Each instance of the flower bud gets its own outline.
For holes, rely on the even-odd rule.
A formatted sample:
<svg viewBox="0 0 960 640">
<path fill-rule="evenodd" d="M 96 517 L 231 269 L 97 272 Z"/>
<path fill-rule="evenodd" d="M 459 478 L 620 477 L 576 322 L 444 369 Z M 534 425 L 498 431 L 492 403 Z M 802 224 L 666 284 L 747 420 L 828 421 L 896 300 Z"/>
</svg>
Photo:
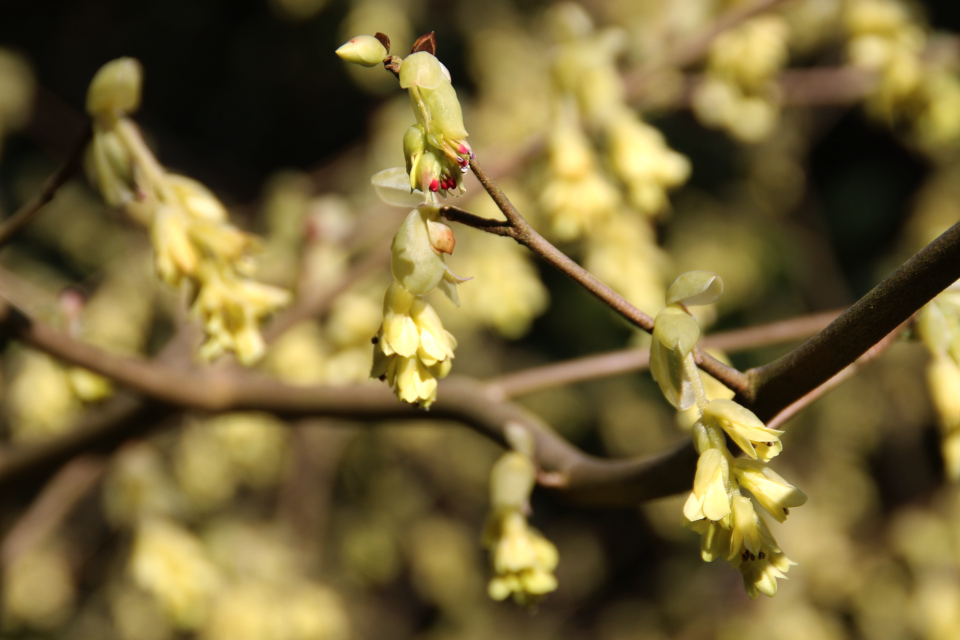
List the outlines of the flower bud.
<svg viewBox="0 0 960 640">
<path fill-rule="evenodd" d="M 128 113 L 135 111 L 140 103 L 142 79 L 142 69 L 140 63 L 134 58 L 124 57 L 112 61 L 104 65 L 96 74 L 89 87 L 87 98 L 87 110 L 90 115 L 112 114 L 117 112 Z"/>
<path fill-rule="evenodd" d="M 428 220 L 427 225 L 428 233 L 431 245 L 434 250 L 441 253 L 452 254 L 456 243 L 453 229 L 444 223 Z"/>
<path fill-rule="evenodd" d="M 374 36 L 366 35 L 361 35 L 353 38 L 336 50 L 336 54 L 342 59 L 348 62 L 368 67 L 372 67 L 382 62 L 387 56 L 387 51 L 383 44 Z"/>
</svg>

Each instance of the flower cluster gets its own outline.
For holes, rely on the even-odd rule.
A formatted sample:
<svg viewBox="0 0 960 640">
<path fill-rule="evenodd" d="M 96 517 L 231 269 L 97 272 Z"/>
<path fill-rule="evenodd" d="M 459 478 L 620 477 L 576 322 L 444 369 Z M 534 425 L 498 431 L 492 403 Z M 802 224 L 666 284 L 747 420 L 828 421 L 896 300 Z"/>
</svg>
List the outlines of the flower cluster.
<svg viewBox="0 0 960 640">
<path fill-rule="evenodd" d="M 522 605 L 531 605 L 558 587 L 554 573 L 559 557 L 556 547 L 535 529 L 528 525 L 525 514 L 529 512 L 528 499 L 535 483 L 536 469 L 529 454 L 511 450 L 499 459 L 493 468 L 491 476 L 491 508 L 484 534 L 484 546 L 491 551 L 494 575 L 488 586 L 488 593 L 494 600 L 503 600 L 512 595 L 515 602 Z"/>
<path fill-rule="evenodd" d="M 722 292 L 722 282 L 715 274 L 700 271 L 683 274 L 668 289 L 665 308 L 656 316 L 650 361 L 651 371 L 668 400 L 680 411 L 696 406 L 699 416 L 692 429 L 695 447 L 700 454 L 693 489 L 684 506 L 684 522 L 701 535 L 702 558 L 707 562 L 723 557 L 741 571 L 748 594 L 755 598 L 760 592 L 772 597 L 777 591 L 777 579 L 783 578 L 793 563 L 783 553 L 762 516 L 755 510 L 753 502 L 741 493 L 744 489 L 776 520 L 784 522 L 791 508 L 804 504 L 807 496 L 764 464 L 781 452 L 780 431 L 769 428 L 752 412 L 730 399 L 708 400 L 694 358 L 693 350 L 699 337 L 699 327 L 686 310 L 686 305 L 707 304 L 716 300 Z M 746 454 L 747 458 L 735 458 L 725 444 L 727 436 Z"/>
<path fill-rule="evenodd" d="M 427 408 L 437 399 L 437 380 L 449 374 L 457 342 L 453 335 L 445 330 L 436 312 L 421 296 L 437 288 L 459 305 L 456 285 L 464 281 L 451 272 L 443 260 L 443 255 L 452 253 L 456 243 L 453 230 L 441 221 L 437 205 L 439 196 L 463 193 L 462 177 L 473 155 L 463 123 L 461 108 L 447 70 L 432 53 L 418 49 L 402 61 L 387 59 L 386 36 L 355 37 L 336 51 L 347 62 L 373 66 L 378 60 L 394 62 L 401 88 L 407 88 L 417 122 L 402 137 L 406 167 L 384 170 L 371 179 L 380 196 L 390 204 L 418 207 L 409 213 L 394 237 L 391 247 L 391 269 L 394 280 L 385 293 L 383 307 L 383 323 L 374 341 L 374 358 L 371 376 L 387 382 L 401 401 Z"/>
<path fill-rule="evenodd" d="M 108 204 L 122 207 L 133 217 L 149 228 L 156 255 L 156 266 L 159 277 L 171 286 L 185 285 L 191 301 L 191 316 L 202 321 L 207 336 L 200 353 L 204 359 L 212 359 L 228 351 L 234 352 L 241 363 L 249 365 L 258 360 L 264 352 L 264 343 L 259 331 L 259 321 L 290 301 L 288 292 L 251 279 L 253 267 L 247 254 L 258 245 L 255 238 L 229 224 L 226 209 L 212 193 L 199 183 L 189 178 L 168 173 L 157 161 L 144 142 L 134 123 L 126 116 L 139 106 L 142 73 L 139 63 L 132 58 L 121 58 L 108 63 L 95 76 L 88 91 L 87 110 L 93 119 L 94 136 L 89 152 L 89 165 L 93 179 Z"/>
<path fill-rule="evenodd" d="M 407 89 L 416 120 L 406 131 L 403 138 L 403 147 L 410 190 L 421 192 L 429 203 L 437 203 L 440 196 L 459 195 L 465 191 L 462 179 L 474 154 L 467 140 L 468 134 L 463 123 L 462 110 L 447 69 L 430 51 L 416 49 L 395 68 L 402 89 Z M 383 42 L 390 42 L 379 33 L 378 36 L 357 36 L 337 50 L 337 54 L 346 61 L 372 67 L 379 62 L 392 62 L 386 58 L 389 51 Z"/>
<path fill-rule="evenodd" d="M 780 97 L 775 77 L 788 61 L 788 27 L 784 17 L 777 15 L 765 15 L 750 20 L 738 27 L 721 34 L 711 46 L 704 80 L 695 91 L 692 104 L 695 114 L 705 125 L 722 129 L 743 142 L 757 142 L 766 138 L 775 128 L 779 119 Z"/>
<path fill-rule="evenodd" d="M 867 101 L 867 107 L 874 115 L 894 125 L 905 125 L 916 134 L 922 144 L 933 146 L 953 141 L 960 137 L 960 79 L 950 67 L 950 62 L 926 53 L 927 37 L 906 5 L 896 0 L 855 0 L 848 3 L 844 21 L 849 37 L 847 52 L 850 61 L 856 66 L 877 74 L 879 80 Z"/>
</svg>

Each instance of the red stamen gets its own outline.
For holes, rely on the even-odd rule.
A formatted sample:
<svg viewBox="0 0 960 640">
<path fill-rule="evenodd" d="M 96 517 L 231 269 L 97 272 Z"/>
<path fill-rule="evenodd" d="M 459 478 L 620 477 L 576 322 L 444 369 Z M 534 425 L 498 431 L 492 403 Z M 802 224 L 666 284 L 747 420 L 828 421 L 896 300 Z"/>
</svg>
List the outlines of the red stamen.
<svg viewBox="0 0 960 640">
<path fill-rule="evenodd" d="M 439 181 L 435 178 L 431 180 L 429 187 L 430 191 L 435 192 L 439 191 L 440 185 Z"/>
</svg>

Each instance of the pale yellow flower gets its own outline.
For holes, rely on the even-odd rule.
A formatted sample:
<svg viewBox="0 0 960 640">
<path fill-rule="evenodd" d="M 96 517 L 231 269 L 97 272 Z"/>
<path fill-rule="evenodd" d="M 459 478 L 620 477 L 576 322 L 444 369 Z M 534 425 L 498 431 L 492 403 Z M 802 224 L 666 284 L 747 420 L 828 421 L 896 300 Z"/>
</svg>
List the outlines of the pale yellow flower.
<svg viewBox="0 0 960 640">
<path fill-rule="evenodd" d="M 700 457 L 698 462 L 693 491 L 688 498 L 683 511 L 685 517 L 691 521 L 696 521 L 704 518 L 715 521 L 722 519 L 730 513 L 730 500 L 728 495 L 729 477 L 729 463 L 725 454 L 719 449 L 712 448 L 705 451 Z"/>
<path fill-rule="evenodd" d="M 488 593 L 494 600 L 503 600 L 512 594 L 518 604 L 532 604 L 558 587 L 553 572 L 557 565 L 559 557 L 555 546 L 534 529 L 529 527 L 524 517 L 519 511 L 510 510 L 501 516 L 495 516 L 494 532 L 486 544 L 493 550 L 493 563 L 495 575 L 488 584 Z"/>
<path fill-rule="evenodd" d="M 756 415 L 732 400 L 722 399 L 715 399 L 708 404 L 703 413 L 703 421 L 711 422 L 723 429 L 746 454 L 752 458 L 768 461 L 780 453 L 782 446 L 779 437 L 784 432 L 768 428 Z"/>
<path fill-rule="evenodd" d="M 732 469 L 734 476 L 741 486 L 748 490 L 767 511 L 776 519 L 781 522 L 785 521 L 789 508 L 800 506 L 806 503 L 807 498 L 804 493 L 792 485 L 770 468 L 758 461 L 745 459 L 738 459 L 734 461 Z"/>
</svg>

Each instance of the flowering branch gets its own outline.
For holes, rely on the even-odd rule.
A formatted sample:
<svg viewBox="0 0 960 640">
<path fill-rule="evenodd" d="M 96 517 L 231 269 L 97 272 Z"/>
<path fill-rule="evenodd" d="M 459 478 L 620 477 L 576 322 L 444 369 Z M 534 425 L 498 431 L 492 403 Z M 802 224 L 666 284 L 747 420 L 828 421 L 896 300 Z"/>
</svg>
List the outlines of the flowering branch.
<svg viewBox="0 0 960 640">
<path fill-rule="evenodd" d="M 488 176 L 474 157 L 470 162 L 470 167 L 484 188 L 508 220 L 505 227 L 501 222 L 491 230 L 490 221 L 474 216 L 467 217 L 459 210 L 440 209 L 443 215 L 468 225 L 482 221 L 476 228 L 512 238 L 529 249 L 576 282 L 615 311 L 632 325 L 649 333 L 653 331 L 653 318 L 637 308 L 563 253 L 534 230 L 509 200 L 493 179 Z M 742 373 L 705 353 L 696 353 L 697 364 L 730 388 L 738 392 L 747 391 L 747 381 Z"/>
</svg>

